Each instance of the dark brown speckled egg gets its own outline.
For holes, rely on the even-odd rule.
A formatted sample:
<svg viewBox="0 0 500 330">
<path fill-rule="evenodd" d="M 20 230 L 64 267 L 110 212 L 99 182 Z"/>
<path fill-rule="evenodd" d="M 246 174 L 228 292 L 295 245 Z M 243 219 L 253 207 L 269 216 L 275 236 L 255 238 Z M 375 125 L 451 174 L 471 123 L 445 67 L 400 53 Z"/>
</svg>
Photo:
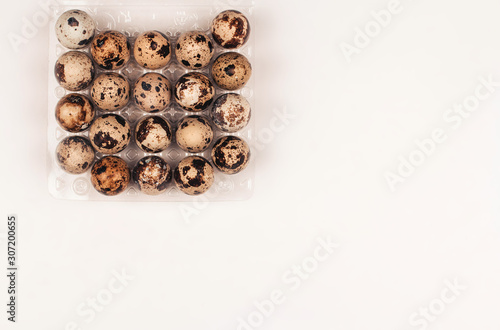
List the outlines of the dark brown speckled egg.
<svg viewBox="0 0 500 330">
<path fill-rule="evenodd" d="M 88 87 L 91 83 L 95 74 L 95 69 L 91 59 L 85 53 L 77 51 L 70 51 L 60 56 L 55 65 L 54 72 L 58 83 L 64 88 L 71 91 L 80 91 Z"/>
<path fill-rule="evenodd" d="M 143 75 L 137 79 L 133 91 L 133 98 L 136 104 L 141 110 L 152 113 L 159 112 L 165 110 L 171 101 L 171 85 L 168 79 L 159 73 L 150 72 Z"/>
<path fill-rule="evenodd" d="M 252 74 L 252 68 L 250 63 L 244 55 L 234 52 L 222 53 L 216 60 L 215 60 L 211 70 L 214 81 L 220 87 L 227 90 L 238 90 L 245 86 Z"/>
<path fill-rule="evenodd" d="M 89 128 L 95 116 L 95 112 L 94 107 L 90 101 L 86 96 L 79 94 L 68 94 L 59 101 L 56 106 L 56 119 L 60 126 L 67 131 L 75 133 L 84 131 Z"/>
<path fill-rule="evenodd" d="M 109 196 L 117 195 L 126 189 L 130 181 L 130 171 L 125 161 L 118 157 L 114 156 L 109 156 L 101 159 L 94 164 L 91 171 L 91 180 L 93 187 L 100 193 Z"/>
<path fill-rule="evenodd" d="M 136 141 L 137 145 L 144 151 L 150 153 L 158 153 L 168 148 L 172 140 L 172 130 L 168 121 L 161 117 L 157 116 L 150 116 L 142 119 L 137 123 L 135 131 Z"/>
<path fill-rule="evenodd" d="M 78 136 L 73 136 L 66 138 L 59 143 L 56 149 L 56 158 L 58 163 L 65 172 L 72 174 L 80 174 L 86 172 L 90 167 L 94 161 L 95 153 L 90 143 L 86 138 Z"/>
<path fill-rule="evenodd" d="M 91 53 L 94 60 L 99 67 L 106 70 L 115 70 L 124 66 L 130 60 L 130 45 L 125 35 L 117 31 L 105 31 L 96 36 L 91 45 Z"/>
<path fill-rule="evenodd" d="M 125 149 L 129 144 L 131 136 L 130 126 L 124 118 L 118 115 L 112 114 L 105 114 L 95 120 L 90 129 L 89 136 L 91 142 L 96 151 L 105 154 L 115 154 Z"/>
<path fill-rule="evenodd" d="M 194 156 L 190 156 L 181 160 L 174 171 L 174 182 L 179 189 L 186 194 L 191 195 L 198 195 L 207 191 L 212 185 L 214 181 L 214 173 L 212 165 L 207 160 L 202 157 Z"/>
<path fill-rule="evenodd" d="M 133 180 L 137 183 L 142 193 L 149 195 L 158 195 L 164 192 L 167 188 L 172 176 L 170 167 L 166 161 L 159 157 L 155 156 L 149 156 L 141 159 L 135 166 L 132 173 Z"/>
<path fill-rule="evenodd" d="M 234 10 L 228 10 L 220 13 L 212 22 L 212 35 L 216 43 L 227 49 L 235 49 L 244 45 L 248 39 L 250 32 L 250 25 L 247 18 L 241 12 Z"/>
<path fill-rule="evenodd" d="M 236 174 L 247 167 L 250 156 L 250 149 L 247 143 L 243 140 L 234 136 L 225 136 L 221 138 L 214 144 L 211 155 L 214 165 L 222 172 L 226 174 Z"/>
<path fill-rule="evenodd" d="M 215 89 L 208 77 L 203 74 L 196 72 L 191 72 L 180 77 L 175 86 L 174 91 L 174 96 L 177 103 L 185 110 L 195 112 L 201 111 L 207 108 L 213 101 L 215 93 Z"/>
<path fill-rule="evenodd" d="M 214 54 L 214 48 L 210 37 L 201 32 L 193 31 L 182 34 L 178 39 L 175 51 L 177 61 L 185 67 L 189 69 L 200 69 L 206 67 L 210 62 Z"/>
<path fill-rule="evenodd" d="M 134 46 L 134 57 L 139 65 L 147 69 L 155 70 L 166 66 L 169 62 L 171 58 L 171 46 L 167 37 L 162 33 L 158 31 L 148 31 L 139 35 L 135 41 Z"/>
<path fill-rule="evenodd" d="M 91 87 L 90 92 L 91 97 L 95 104 L 101 109 L 105 111 L 116 111 L 121 109 L 128 104 L 130 97 L 130 86 L 128 80 L 118 73 L 103 73 L 96 78 Z"/>
</svg>

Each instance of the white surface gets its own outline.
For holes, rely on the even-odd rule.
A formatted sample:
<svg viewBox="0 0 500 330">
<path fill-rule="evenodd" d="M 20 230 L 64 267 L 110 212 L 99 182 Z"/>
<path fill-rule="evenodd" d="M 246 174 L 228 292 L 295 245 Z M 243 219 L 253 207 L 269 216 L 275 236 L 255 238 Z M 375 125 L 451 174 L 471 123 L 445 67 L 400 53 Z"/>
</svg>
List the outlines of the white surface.
<svg viewBox="0 0 500 330">
<path fill-rule="evenodd" d="M 371 44 L 348 64 L 338 45 L 353 40 L 355 28 L 371 21 L 370 11 L 387 8 L 389 1 L 336 1 L 326 7 L 322 1 L 258 1 L 255 9 L 257 49 L 256 60 L 257 130 L 275 124 L 273 109 L 286 109 L 297 116 L 258 153 L 255 196 L 247 202 L 186 205 L 201 208 L 188 225 L 179 210 L 187 204 L 139 204 L 64 202 L 49 197 L 45 173 L 47 30 L 45 26 L 17 53 L 8 45 L 1 48 L 3 61 L 1 143 L 3 153 L 1 218 L 12 212 L 19 215 L 20 273 L 19 324 L 8 325 L 2 312 L 1 329 L 63 329 L 74 320 L 84 329 L 237 329 L 238 321 L 255 311 L 254 299 L 260 302 L 281 290 L 281 304 L 264 320 L 260 329 L 419 329 L 424 327 L 411 325 L 408 319 L 422 307 L 445 308 L 428 329 L 499 329 L 500 285 L 498 188 L 499 168 L 498 111 L 500 92 L 492 95 L 456 129 L 441 118 L 448 108 L 474 94 L 480 77 L 492 74 L 500 81 L 499 2 L 491 0 L 471 2 L 444 1 L 402 1 L 403 9 Z M 427 138 L 435 128 L 442 128 L 449 138 L 393 193 L 384 180 L 384 171 L 395 171 L 399 156 L 407 157 L 415 148 L 414 140 Z M 105 294 L 114 272 L 124 269 L 135 278 L 89 323 L 75 311 L 87 298 Z M 318 238 L 331 236 L 341 245 L 294 291 L 287 270 L 315 255 Z M 21 33 L 22 22 L 41 10 L 36 1 L 17 1 L 1 14 L 1 34 Z M 455 298 L 447 288 L 456 278 L 465 288 Z M 0 301 L 6 301 L 6 277 L 0 277 Z M 5 234 L 2 238 L 0 259 L 5 260 Z"/>
</svg>

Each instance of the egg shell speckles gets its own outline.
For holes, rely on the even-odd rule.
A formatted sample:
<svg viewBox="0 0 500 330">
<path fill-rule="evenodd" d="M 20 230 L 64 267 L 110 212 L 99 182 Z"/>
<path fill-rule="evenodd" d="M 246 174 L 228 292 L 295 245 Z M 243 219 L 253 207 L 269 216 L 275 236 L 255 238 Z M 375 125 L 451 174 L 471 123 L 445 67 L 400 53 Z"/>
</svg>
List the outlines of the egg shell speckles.
<svg viewBox="0 0 500 330">
<path fill-rule="evenodd" d="M 148 31 L 139 35 L 135 41 L 134 46 L 134 58 L 139 65 L 145 68 L 155 70 L 164 67 L 168 64 L 172 57 L 171 50 L 171 45 L 167 37 L 159 31 Z"/>
<path fill-rule="evenodd" d="M 106 154 L 115 154 L 125 149 L 129 143 L 131 137 L 130 126 L 124 118 L 118 115 L 112 114 L 105 114 L 95 120 L 90 129 L 89 136 L 91 142 L 96 151 Z"/>
<path fill-rule="evenodd" d="M 70 51 L 60 56 L 55 65 L 54 70 L 55 75 L 58 82 L 62 87 L 70 91 L 80 91 L 88 87 L 91 83 L 95 74 L 95 69 L 91 59 L 85 53 L 76 51 Z"/>
<path fill-rule="evenodd" d="M 250 78 L 252 73 L 252 68 L 250 63 L 244 55 L 234 52 L 222 53 L 214 62 L 211 71 L 215 83 L 220 87 L 227 90 L 235 90 L 243 88 Z"/>
<path fill-rule="evenodd" d="M 136 143 L 143 151 L 151 153 L 158 153 L 168 148 L 172 140 L 172 130 L 170 124 L 164 118 L 157 116 L 151 116 L 143 119 L 138 122 L 135 129 Z"/>
<path fill-rule="evenodd" d="M 94 164 L 91 171 L 91 183 L 98 192 L 108 196 L 114 196 L 124 191 L 127 187 L 130 181 L 130 171 L 125 161 L 118 157 L 114 156 L 109 156 L 101 159 Z"/>
<path fill-rule="evenodd" d="M 106 70 L 115 70 L 124 66 L 130 60 L 130 44 L 125 35 L 117 31 L 106 31 L 96 36 L 91 45 L 91 53 L 94 60 L 98 66 Z"/>
<path fill-rule="evenodd" d="M 73 93 L 65 96 L 57 103 L 55 115 L 56 115 L 56 119 L 60 126 L 67 131 L 75 133 L 84 131 L 89 128 L 95 116 L 95 112 L 94 107 L 88 98 L 83 95 Z"/>
<path fill-rule="evenodd" d="M 202 152 L 209 147 L 213 139 L 213 130 L 208 120 L 201 116 L 188 116 L 181 119 L 177 125 L 176 136 L 176 140 L 179 147 L 184 151 L 194 153 Z"/>
<path fill-rule="evenodd" d="M 222 172 L 226 174 L 236 174 L 247 167 L 250 156 L 250 149 L 247 143 L 243 140 L 234 136 L 225 136 L 221 138 L 214 144 L 211 155 L 214 165 Z"/>
<path fill-rule="evenodd" d="M 185 67 L 189 69 L 200 69 L 206 67 L 210 62 L 214 54 L 214 49 L 213 44 L 209 36 L 203 33 L 194 31 L 190 31 L 182 34 L 179 38 L 176 45 L 175 52 L 177 60 L 180 63 Z"/>
<path fill-rule="evenodd" d="M 79 10 L 70 10 L 63 13 L 58 19 L 55 26 L 56 35 L 60 43 L 65 47 L 71 49 L 80 49 L 86 47 L 93 39 L 95 32 L 95 22 L 86 12 Z"/>
<path fill-rule="evenodd" d="M 65 172 L 72 174 L 80 174 L 86 172 L 90 167 L 94 161 L 95 153 L 89 141 L 85 138 L 76 136 L 66 138 L 59 143 L 56 149 L 56 158 L 58 163 Z"/>
<path fill-rule="evenodd" d="M 153 73 L 147 73 L 137 79 L 133 91 L 133 98 L 137 106 L 142 110 L 148 112 L 153 113 L 165 110 L 171 101 L 171 84 L 168 79 L 160 74 L 151 72 Z"/>
<path fill-rule="evenodd" d="M 216 43 L 227 49 L 235 49 L 244 45 L 248 39 L 251 29 L 248 20 L 241 12 L 234 10 L 228 10 L 219 14 L 212 22 L 212 35 Z"/>
<path fill-rule="evenodd" d="M 168 163 L 161 158 L 156 156 L 149 156 L 140 160 L 133 169 L 132 176 L 133 180 L 137 183 L 142 193 L 149 195 L 158 195 L 164 192 L 167 188 L 172 176 L 172 172 Z"/>
<path fill-rule="evenodd" d="M 207 160 L 202 157 L 194 156 L 190 156 L 181 160 L 176 168 L 175 168 L 173 176 L 176 185 L 183 193 L 190 195 L 198 195 L 207 191 L 212 185 L 214 181 L 214 173 L 212 165 Z"/>
<path fill-rule="evenodd" d="M 130 85 L 127 79 L 117 73 L 103 73 L 96 78 L 91 87 L 90 93 L 93 101 L 99 108 L 105 111 L 115 111 L 119 110 L 128 104 L 130 97 Z"/>
<path fill-rule="evenodd" d="M 244 128 L 250 120 L 251 116 L 251 108 L 249 102 L 244 97 L 239 94 L 231 93 L 220 95 L 220 97 L 214 102 L 214 105 L 211 110 L 211 115 L 214 125 L 219 129 L 224 132 L 234 133 Z"/>
<path fill-rule="evenodd" d="M 215 93 L 215 89 L 208 77 L 203 74 L 195 72 L 184 74 L 177 82 L 174 89 L 174 96 L 177 103 L 185 110 L 195 112 L 201 111 L 207 108 L 213 101 Z"/>
</svg>

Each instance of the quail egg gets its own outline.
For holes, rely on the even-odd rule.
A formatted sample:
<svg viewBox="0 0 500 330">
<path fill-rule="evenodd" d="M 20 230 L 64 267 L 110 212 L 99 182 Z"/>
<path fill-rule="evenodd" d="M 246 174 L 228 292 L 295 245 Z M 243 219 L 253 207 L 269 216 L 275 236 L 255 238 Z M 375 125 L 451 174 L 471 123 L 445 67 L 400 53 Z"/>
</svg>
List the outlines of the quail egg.
<svg viewBox="0 0 500 330">
<path fill-rule="evenodd" d="M 219 14 L 212 22 L 212 35 L 216 43 L 227 49 L 235 49 L 241 47 L 248 39 L 251 29 L 248 20 L 241 12 L 234 10 L 228 10 Z"/>
<path fill-rule="evenodd" d="M 153 73 L 147 73 L 137 79 L 133 92 L 133 96 L 135 103 L 141 110 L 152 113 L 165 110 L 171 101 L 171 85 L 168 79 L 160 74 L 151 72 Z"/>
<path fill-rule="evenodd" d="M 215 93 L 215 89 L 208 77 L 203 74 L 195 72 L 184 74 L 177 82 L 174 91 L 175 100 L 182 108 L 189 111 L 196 112 L 204 110 L 212 103 Z"/>
<path fill-rule="evenodd" d="M 106 31 L 96 36 L 91 45 L 91 53 L 94 60 L 98 66 L 106 70 L 115 70 L 124 66 L 130 60 L 130 45 L 125 35 L 117 31 Z"/>
<path fill-rule="evenodd" d="M 129 143 L 131 136 L 129 123 L 122 117 L 114 114 L 105 114 L 95 120 L 90 129 L 89 136 L 91 142 L 96 151 L 106 154 L 115 154 L 125 149 Z"/>
<path fill-rule="evenodd" d="M 244 55 L 234 52 L 222 53 L 216 60 L 215 60 L 211 70 L 214 81 L 220 87 L 227 90 L 236 90 L 244 87 L 250 78 L 252 73 L 252 67 L 248 60 Z"/>
<path fill-rule="evenodd" d="M 95 22 L 86 12 L 79 10 L 70 10 L 63 13 L 58 19 L 55 26 L 56 35 L 60 43 L 65 47 L 71 49 L 80 49 L 85 47 L 91 42 L 95 32 Z"/>
<path fill-rule="evenodd" d="M 193 31 L 182 34 L 178 39 L 175 51 L 176 57 L 179 63 L 180 63 L 185 67 L 189 69 L 200 69 L 206 67 L 210 62 L 214 53 L 214 48 L 211 39 L 205 34 L 200 32 Z"/>
<path fill-rule="evenodd" d="M 222 131 L 232 133 L 236 132 L 244 128 L 249 122 L 251 115 L 251 108 L 249 102 L 244 97 L 239 94 L 231 93 L 220 95 L 214 103 L 214 105 L 211 110 L 211 115 L 214 125 Z"/>
<path fill-rule="evenodd" d="M 95 111 L 93 106 L 89 99 L 84 95 L 73 93 L 65 96 L 56 104 L 56 119 L 60 126 L 67 131 L 74 133 L 85 131 L 91 124 L 95 116 Z"/>
<path fill-rule="evenodd" d="M 108 196 L 112 196 L 117 195 L 126 189 L 130 181 L 130 171 L 125 161 L 117 156 L 109 156 L 101 159 L 94 164 L 91 171 L 91 183 L 98 192 Z"/>
<path fill-rule="evenodd" d="M 157 153 L 167 149 L 172 140 L 172 132 L 171 127 L 168 121 L 158 116 L 149 116 L 151 117 L 146 117 L 138 122 L 135 130 L 136 142 L 140 149 L 146 152 L 153 153 Z"/>
<path fill-rule="evenodd" d="M 181 160 L 175 169 L 173 175 L 176 186 L 183 192 L 189 195 L 198 195 L 207 191 L 212 185 L 214 181 L 214 173 L 212 165 L 203 157 L 191 156 Z"/>
<path fill-rule="evenodd" d="M 137 38 L 134 44 L 134 57 L 139 65 L 145 68 L 155 70 L 166 66 L 171 58 L 171 46 L 169 40 L 163 33 L 156 31 L 150 31 L 140 34 Z"/>
<path fill-rule="evenodd" d="M 139 189 L 145 194 L 150 195 L 158 195 L 166 190 L 172 176 L 170 167 L 166 161 L 159 157 L 155 156 L 147 156 L 149 157 L 142 158 L 133 169 L 132 176 L 133 180 L 139 185 Z"/>
<path fill-rule="evenodd" d="M 76 51 L 70 51 L 60 56 L 55 65 L 54 71 L 58 83 L 64 88 L 71 91 L 80 91 L 88 87 L 91 83 L 95 74 L 95 69 L 91 59 L 85 53 Z"/>
<path fill-rule="evenodd" d="M 128 80 L 119 74 L 117 73 L 103 73 L 96 78 L 91 87 L 90 93 L 92 99 L 99 108 L 105 111 L 116 111 L 121 109 L 128 103 L 130 96 L 130 86 Z"/>
<path fill-rule="evenodd" d="M 234 136 L 225 136 L 221 138 L 214 144 L 211 155 L 214 165 L 221 171 L 226 174 L 236 174 L 247 167 L 250 156 L 250 149 L 247 143 L 243 140 Z"/>
<path fill-rule="evenodd" d="M 56 149 L 56 158 L 58 163 L 65 172 L 72 174 L 80 174 L 86 172 L 90 167 L 94 161 L 95 153 L 89 141 L 85 138 L 78 136 L 72 136 L 66 138 L 59 143 Z"/>
<path fill-rule="evenodd" d="M 179 147 L 186 152 L 196 153 L 201 152 L 207 149 L 213 140 L 213 130 L 208 120 L 201 116 L 195 116 L 197 115 L 185 117 L 178 122 L 176 133 L 176 140 Z"/>
</svg>

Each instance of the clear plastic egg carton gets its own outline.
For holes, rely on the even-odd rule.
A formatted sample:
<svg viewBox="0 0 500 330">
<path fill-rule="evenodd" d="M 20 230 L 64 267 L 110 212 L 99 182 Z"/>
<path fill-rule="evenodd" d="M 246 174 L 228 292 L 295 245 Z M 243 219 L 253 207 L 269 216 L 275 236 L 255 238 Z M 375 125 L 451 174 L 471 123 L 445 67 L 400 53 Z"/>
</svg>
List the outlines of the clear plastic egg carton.
<svg viewBox="0 0 500 330">
<path fill-rule="evenodd" d="M 55 31 L 55 23 L 60 15 L 67 10 L 79 9 L 88 13 L 96 22 L 96 35 L 100 32 L 108 30 L 116 30 L 126 34 L 132 47 L 136 37 L 141 33 L 150 30 L 157 30 L 167 35 L 172 47 L 172 59 L 165 68 L 158 70 L 146 70 L 136 63 L 131 50 L 131 57 L 126 66 L 118 70 L 103 70 L 96 65 L 95 77 L 104 72 L 118 72 L 128 79 L 132 89 L 136 79 L 147 72 L 158 72 L 168 78 L 173 87 L 178 79 L 186 73 L 195 71 L 204 73 L 210 78 L 216 90 L 214 101 L 221 95 L 228 92 L 241 94 L 249 101 L 252 111 L 250 122 L 243 130 L 235 133 L 223 133 L 214 126 L 214 138 L 210 147 L 203 153 L 188 153 L 180 149 L 175 142 L 175 127 L 178 121 L 188 115 L 200 115 L 210 118 L 210 111 L 214 102 L 206 109 L 196 113 L 185 111 L 178 106 L 173 98 L 167 109 L 163 112 L 151 114 L 138 109 L 131 98 L 127 106 L 119 111 L 107 112 L 121 115 L 129 122 L 133 135 L 136 123 L 145 116 L 160 116 L 170 121 L 174 134 L 172 144 L 164 152 L 153 154 L 146 153 L 137 146 L 134 136 L 126 149 L 114 155 L 125 160 L 131 171 L 141 158 L 151 155 L 161 156 L 174 169 L 182 158 L 193 155 L 202 156 L 212 164 L 211 157 L 212 146 L 221 136 L 230 135 L 241 137 L 252 147 L 255 136 L 255 122 L 254 71 L 246 86 L 237 91 L 226 91 L 219 88 L 214 82 L 210 74 L 210 66 L 200 70 L 189 70 L 180 65 L 175 58 L 174 48 L 180 34 L 189 31 L 200 31 L 210 35 L 211 22 L 221 12 L 230 8 L 244 13 L 253 29 L 253 0 L 193 1 L 155 3 L 141 2 L 135 0 L 118 4 L 108 1 L 59 1 L 59 5 L 51 7 L 52 13 L 49 29 L 48 120 L 48 184 L 50 193 L 57 199 L 107 201 L 151 201 L 172 202 L 193 201 L 196 197 L 184 194 L 175 185 L 172 178 L 166 191 L 156 196 L 144 195 L 132 180 L 125 191 L 116 196 L 105 196 L 96 191 L 90 182 L 90 170 L 80 175 L 69 174 L 62 170 L 56 160 L 56 148 L 59 142 L 69 136 L 83 136 L 88 138 L 88 129 L 81 133 L 69 133 L 60 127 L 55 118 L 56 105 L 61 98 L 70 93 L 80 93 L 90 98 L 90 87 L 78 92 L 67 91 L 57 83 L 54 73 L 54 67 L 57 60 L 62 54 L 71 50 L 64 47 L 58 42 Z M 255 166 L 253 157 L 250 157 L 249 166 L 239 173 L 232 175 L 223 174 L 214 167 L 215 179 L 211 188 L 201 196 L 211 201 L 247 200 L 253 192 Z M 215 50 L 212 62 L 222 53 L 230 51 L 243 53 L 253 65 L 254 51 L 254 33 L 251 32 L 248 40 L 241 48 L 233 50 L 225 50 L 214 42 Z M 78 50 L 90 55 L 90 46 Z M 96 110 L 96 118 L 104 113 L 94 105 Z M 106 156 L 96 152 L 96 161 Z"/>
</svg>

